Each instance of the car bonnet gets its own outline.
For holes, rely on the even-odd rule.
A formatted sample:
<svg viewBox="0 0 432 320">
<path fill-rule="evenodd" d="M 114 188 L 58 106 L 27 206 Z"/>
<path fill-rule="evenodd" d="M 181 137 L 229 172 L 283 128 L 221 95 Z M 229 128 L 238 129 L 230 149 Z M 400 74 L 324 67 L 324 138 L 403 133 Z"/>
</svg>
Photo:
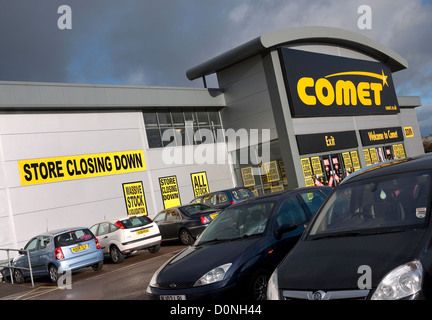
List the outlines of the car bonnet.
<svg viewBox="0 0 432 320">
<path fill-rule="evenodd" d="M 392 233 L 317 239 L 313 240 L 302 240 L 297 245 L 278 266 L 278 283 L 280 289 L 299 290 L 321 290 L 358 289 L 358 279 L 362 276 L 360 266 L 369 266 L 372 274 L 372 287 L 376 287 L 385 275 L 393 269 L 416 258 L 416 251 L 425 233 L 425 229 L 419 229 Z"/>
<path fill-rule="evenodd" d="M 230 274 L 240 264 L 242 260 L 246 258 L 250 255 L 254 255 L 257 250 L 257 243 L 263 238 L 260 236 L 253 238 L 229 241 L 217 242 L 209 243 L 196 246 L 190 246 L 175 256 L 158 274 L 157 282 L 177 281 L 194 282 L 209 271 L 221 265 L 228 263 L 234 264 L 229 271 Z"/>
</svg>

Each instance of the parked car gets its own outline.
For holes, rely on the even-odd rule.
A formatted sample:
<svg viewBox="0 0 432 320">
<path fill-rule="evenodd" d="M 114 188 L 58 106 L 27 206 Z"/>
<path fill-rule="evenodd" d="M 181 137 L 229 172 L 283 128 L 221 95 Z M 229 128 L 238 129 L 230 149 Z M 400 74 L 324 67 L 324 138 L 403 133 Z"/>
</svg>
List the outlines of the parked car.
<svg viewBox="0 0 432 320">
<path fill-rule="evenodd" d="M 125 257 L 135 251 L 147 249 L 152 253 L 158 252 L 160 248 L 161 236 L 158 226 L 149 217 L 142 215 L 137 216 L 131 216 L 109 219 L 93 225 L 90 229 L 98 238 L 103 252 L 105 256 L 109 256 L 114 263 L 119 263 L 123 262 Z"/>
<path fill-rule="evenodd" d="M 255 196 L 249 189 L 242 187 L 236 187 L 238 188 L 233 188 L 210 193 L 196 198 L 191 201 L 191 203 L 203 203 L 212 207 L 216 208 L 223 209 L 231 205 Z"/>
<path fill-rule="evenodd" d="M 205 230 L 193 245 L 185 249 L 164 264 L 153 276 L 146 291 L 151 298 L 163 300 L 180 299 L 192 300 L 197 299 L 245 299 L 264 300 L 266 296 L 266 287 L 269 277 L 274 269 L 285 255 L 295 244 L 303 232 L 305 223 L 309 221 L 315 212 L 309 208 L 317 208 L 317 203 L 323 203 L 331 187 L 311 187 L 253 198 L 231 206 L 223 211 Z"/>
<path fill-rule="evenodd" d="M 268 296 L 272 299 L 361 299 L 384 300 L 407 299 L 432 299 L 432 252 L 430 248 L 432 241 L 432 226 L 430 222 L 432 170 L 432 154 L 385 163 L 360 173 L 339 185 L 325 202 L 296 246 L 279 265 L 271 277 L 268 287 Z"/>
<path fill-rule="evenodd" d="M 103 254 L 98 240 L 88 228 L 79 227 L 81 228 L 75 228 L 56 230 L 38 235 L 32 238 L 12 261 L 13 275 L 16 283 L 22 283 L 31 276 L 29 270 L 17 268 L 29 268 L 28 259 L 26 252 L 28 250 L 30 257 L 33 277 L 48 276 L 52 282 L 56 283 L 60 272 L 70 269 L 71 271 L 90 266 L 96 271 L 102 269 L 103 265 Z"/>
<path fill-rule="evenodd" d="M 209 224 L 215 217 L 219 214 L 220 210 L 208 206 L 204 204 L 197 203 L 195 204 L 190 204 L 171 208 L 163 210 L 154 218 L 154 222 L 157 223 L 161 233 L 163 241 L 168 240 L 179 240 L 184 244 L 188 245 L 193 243 L 195 239 Z"/>
</svg>

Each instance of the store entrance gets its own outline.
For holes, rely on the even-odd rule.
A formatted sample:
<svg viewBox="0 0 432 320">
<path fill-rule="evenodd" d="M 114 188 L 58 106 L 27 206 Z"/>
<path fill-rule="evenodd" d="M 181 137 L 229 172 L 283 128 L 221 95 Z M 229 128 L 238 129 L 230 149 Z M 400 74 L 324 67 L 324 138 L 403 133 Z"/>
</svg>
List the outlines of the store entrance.
<svg viewBox="0 0 432 320">
<path fill-rule="evenodd" d="M 341 153 L 326 155 L 321 156 L 322 165 L 324 170 L 323 170 L 325 182 L 324 184 L 334 187 L 338 185 L 342 180 L 346 176 Z"/>
</svg>

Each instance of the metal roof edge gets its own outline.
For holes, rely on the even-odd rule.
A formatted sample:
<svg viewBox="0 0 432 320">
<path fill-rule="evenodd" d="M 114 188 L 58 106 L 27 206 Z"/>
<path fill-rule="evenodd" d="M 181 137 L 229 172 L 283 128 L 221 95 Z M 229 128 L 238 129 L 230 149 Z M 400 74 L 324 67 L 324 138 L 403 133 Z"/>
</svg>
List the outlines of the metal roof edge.
<svg viewBox="0 0 432 320">
<path fill-rule="evenodd" d="M 186 71 L 186 75 L 189 80 L 193 80 L 216 72 L 245 59 L 260 53 L 282 45 L 291 44 L 316 42 L 317 43 L 341 45 L 366 54 L 390 66 L 392 73 L 409 67 L 407 61 L 394 51 L 366 36 L 339 28 L 315 26 L 308 26 L 281 30 L 265 34 L 258 37 L 217 56 Z"/>
</svg>

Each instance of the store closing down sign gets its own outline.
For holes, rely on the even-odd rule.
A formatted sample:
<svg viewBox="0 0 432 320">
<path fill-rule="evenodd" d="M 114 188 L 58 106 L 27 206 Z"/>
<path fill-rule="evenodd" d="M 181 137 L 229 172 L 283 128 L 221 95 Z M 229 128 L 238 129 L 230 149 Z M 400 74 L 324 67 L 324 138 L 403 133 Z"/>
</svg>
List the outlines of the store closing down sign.
<svg viewBox="0 0 432 320">
<path fill-rule="evenodd" d="M 94 177 L 133 172 L 146 171 L 146 166 L 143 150 L 128 151 L 104 153 L 70 156 L 23 160 L 18 160 L 18 166 L 21 183 L 21 185 L 31 185 L 44 183 L 55 182 Z"/>
<path fill-rule="evenodd" d="M 123 183 L 123 189 L 125 200 L 128 215 L 136 215 L 140 214 L 147 215 L 147 211 L 143 187 L 143 183 L 140 181 L 137 182 Z"/>
<path fill-rule="evenodd" d="M 210 192 L 209 189 L 207 179 L 206 172 L 199 172 L 197 173 L 191 173 L 191 178 L 194 192 L 194 196 L 197 197 L 206 194 Z"/>
<path fill-rule="evenodd" d="M 171 176 L 169 177 L 165 177 L 159 178 L 159 182 L 164 206 L 165 209 L 174 207 L 179 206 L 181 205 L 180 198 L 176 176 Z"/>
</svg>

